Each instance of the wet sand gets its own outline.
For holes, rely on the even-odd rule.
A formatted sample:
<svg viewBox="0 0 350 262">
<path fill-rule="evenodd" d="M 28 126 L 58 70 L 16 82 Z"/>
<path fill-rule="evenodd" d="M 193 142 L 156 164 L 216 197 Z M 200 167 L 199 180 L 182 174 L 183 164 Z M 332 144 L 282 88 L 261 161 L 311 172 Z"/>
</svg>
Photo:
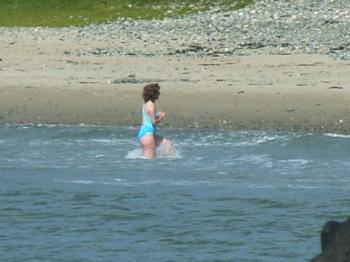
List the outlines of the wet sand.
<svg viewBox="0 0 350 262">
<path fill-rule="evenodd" d="M 315 55 L 260 55 L 229 57 L 211 57 L 199 58 L 168 56 L 152 57 L 125 56 L 121 57 L 101 56 L 76 56 L 64 54 L 64 50 L 77 47 L 72 44 L 63 42 L 59 45 L 55 42 L 46 41 L 40 44 L 22 42 L 10 43 L 0 43 L 0 98 L 0 122 L 5 123 L 32 123 L 93 124 L 131 126 L 139 126 L 141 119 L 141 91 L 143 86 L 150 82 L 159 82 L 161 86 L 161 96 L 158 102 L 158 108 L 167 112 L 167 119 L 161 125 L 168 127 L 194 127 L 225 128 L 235 130 L 289 131 L 325 133 L 350 133 L 350 61 L 333 60 L 327 56 Z"/>
</svg>

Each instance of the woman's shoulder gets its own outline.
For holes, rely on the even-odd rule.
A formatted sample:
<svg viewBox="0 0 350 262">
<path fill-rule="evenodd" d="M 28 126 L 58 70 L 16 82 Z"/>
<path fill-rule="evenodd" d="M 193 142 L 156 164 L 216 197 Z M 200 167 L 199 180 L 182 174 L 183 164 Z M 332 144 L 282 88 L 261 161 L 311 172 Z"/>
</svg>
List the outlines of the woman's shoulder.
<svg viewBox="0 0 350 262">
<path fill-rule="evenodd" d="M 151 111 L 149 110 L 154 111 L 155 105 L 152 101 L 148 101 L 145 103 L 145 107 L 146 111 Z"/>
<path fill-rule="evenodd" d="M 154 107 L 155 103 L 154 105 L 154 102 L 153 102 L 150 100 L 145 103 L 146 107 Z"/>
</svg>

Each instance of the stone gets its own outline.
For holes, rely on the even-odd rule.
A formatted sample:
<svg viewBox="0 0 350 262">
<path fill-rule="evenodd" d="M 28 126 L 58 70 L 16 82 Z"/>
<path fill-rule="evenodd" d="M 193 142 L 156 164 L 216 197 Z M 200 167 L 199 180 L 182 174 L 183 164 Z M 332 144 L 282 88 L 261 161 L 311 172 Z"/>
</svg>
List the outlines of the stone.
<svg viewBox="0 0 350 262">
<path fill-rule="evenodd" d="M 313 262 L 350 262 L 350 217 L 344 222 L 331 221 L 327 222 L 323 227 L 321 234 L 321 247 L 322 253 L 315 258 L 310 261 Z"/>
</svg>

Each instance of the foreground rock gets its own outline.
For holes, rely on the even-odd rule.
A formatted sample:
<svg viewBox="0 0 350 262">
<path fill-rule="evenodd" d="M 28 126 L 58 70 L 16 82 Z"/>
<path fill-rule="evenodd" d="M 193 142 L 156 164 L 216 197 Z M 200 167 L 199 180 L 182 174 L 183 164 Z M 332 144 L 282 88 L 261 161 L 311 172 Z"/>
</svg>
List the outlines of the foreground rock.
<svg viewBox="0 0 350 262">
<path fill-rule="evenodd" d="M 322 253 L 310 262 L 350 262 L 350 217 L 347 221 L 343 222 L 330 221 L 325 224 L 322 230 L 321 235 L 321 241 Z"/>
</svg>

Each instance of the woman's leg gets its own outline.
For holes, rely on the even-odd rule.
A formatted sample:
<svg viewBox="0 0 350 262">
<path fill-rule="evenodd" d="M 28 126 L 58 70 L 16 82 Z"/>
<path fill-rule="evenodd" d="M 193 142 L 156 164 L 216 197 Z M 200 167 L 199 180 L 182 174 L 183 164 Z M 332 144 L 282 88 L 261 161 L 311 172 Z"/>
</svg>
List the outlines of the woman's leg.
<svg viewBox="0 0 350 262">
<path fill-rule="evenodd" d="M 161 136 L 157 135 L 154 135 L 155 142 L 155 146 L 157 147 L 162 146 L 162 148 L 166 154 L 171 154 L 172 150 L 172 145 L 170 141 L 171 140 L 166 139 Z"/>
<path fill-rule="evenodd" d="M 153 134 L 148 134 L 144 136 L 140 141 L 143 148 L 144 157 L 150 159 L 151 159 L 154 157 L 155 143 L 155 139 Z"/>
</svg>

